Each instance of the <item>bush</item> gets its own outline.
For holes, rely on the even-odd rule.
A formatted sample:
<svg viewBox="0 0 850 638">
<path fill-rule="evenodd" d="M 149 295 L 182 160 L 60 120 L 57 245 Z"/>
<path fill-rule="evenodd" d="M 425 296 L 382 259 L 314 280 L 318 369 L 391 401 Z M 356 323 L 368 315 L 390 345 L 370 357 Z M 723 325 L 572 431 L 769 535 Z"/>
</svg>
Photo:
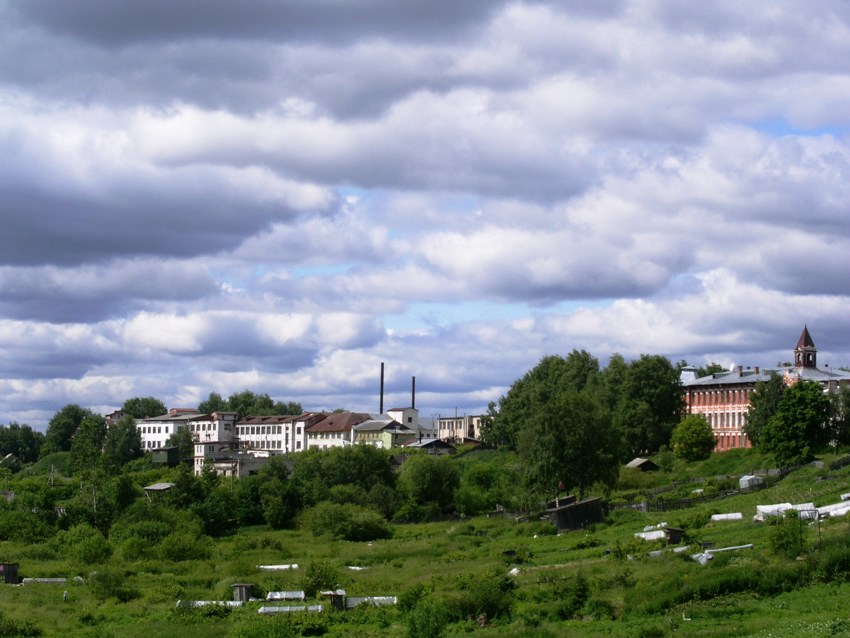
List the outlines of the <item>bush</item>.
<svg viewBox="0 0 850 638">
<path fill-rule="evenodd" d="M 768 538 L 771 549 L 773 553 L 788 558 L 794 558 L 802 553 L 804 542 L 804 534 L 802 525 L 797 513 L 793 510 L 785 512 L 785 518 L 772 525 L 769 530 Z"/>
<path fill-rule="evenodd" d="M 28 620 L 18 622 L 7 617 L 0 611 L 0 636 L 5 637 L 33 637 L 42 635 L 42 630 Z"/>
<path fill-rule="evenodd" d="M 313 597 L 321 590 L 327 590 L 335 588 L 339 586 L 340 580 L 339 572 L 331 563 L 324 561 L 316 561 L 309 564 L 304 571 L 301 580 L 301 587 L 304 591 L 307 597 Z"/>
<path fill-rule="evenodd" d="M 555 591 L 555 600 L 558 601 L 555 610 L 558 619 L 563 620 L 568 620 L 577 617 L 589 599 L 590 593 L 590 587 L 586 578 L 579 572 L 574 578 L 561 581 Z"/>
<path fill-rule="evenodd" d="M 443 635 L 447 626 L 451 620 L 447 605 L 445 601 L 429 597 L 420 601 L 408 616 L 407 621 L 407 638 L 438 638 Z"/>
<path fill-rule="evenodd" d="M 457 614 L 459 619 L 484 616 L 489 620 L 510 617 L 514 600 L 513 593 L 516 585 L 512 579 L 498 570 L 486 573 L 472 575 L 462 581 L 460 594 L 456 601 Z"/>
<path fill-rule="evenodd" d="M 104 568 L 89 575 L 88 583 L 93 593 L 98 599 L 103 600 L 110 598 L 115 598 L 120 602 L 126 602 L 138 597 L 140 593 L 124 585 L 126 578 L 124 573 L 114 568 Z"/>
<path fill-rule="evenodd" d="M 211 557 L 212 553 L 213 542 L 209 537 L 201 536 L 196 537 L 186 533 L 178 532 L 167 536 L 159 546 L 159 553 L 162 558 L 169 561 L 178 562 L 190 560 L 203 560 Z"/>
<path fill-rule="evenodd" d="M 351 541 L 368 541 L 391 537 L 392 533 L 381 515 L 372 510 L 350 504 L 342 505 L 325 501 L 308 510 L 302 517 L 303 524 L 316 536 L 328 535 L 332 538 Z"/>
</svg>

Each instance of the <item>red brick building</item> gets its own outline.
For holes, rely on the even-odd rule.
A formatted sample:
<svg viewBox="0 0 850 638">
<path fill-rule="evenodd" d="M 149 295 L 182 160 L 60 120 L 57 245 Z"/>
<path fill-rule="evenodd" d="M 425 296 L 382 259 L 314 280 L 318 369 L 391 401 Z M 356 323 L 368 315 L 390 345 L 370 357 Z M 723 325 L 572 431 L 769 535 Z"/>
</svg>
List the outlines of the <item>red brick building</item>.
<svg viewBox="0 0 850 638">
<path fill-rule="evenodd" d="M 747 367 L 739 366 L 735 369 L 696 378 L 695 367 L 683 368 L 682 377 L 686 406 L 688 413 L 705 415 L 717 439 L 716 451 L 723 451 L 735 448 L 750 447 L 750 443 L 743 431 L 746 421 L 750 398 L 758 382 L 767 382 L 772 374 L 779 374 L 789 386 L 800 379 L 820 382 L 826 391 L 834 391 L 841 385 L 850 384 L 850 373 L 839 370 L 822 370 L 817 367 L 817 350 L 808 330 L 805 326 L 794 350 L 794 365 L 776 368 Z"/>
</svg>

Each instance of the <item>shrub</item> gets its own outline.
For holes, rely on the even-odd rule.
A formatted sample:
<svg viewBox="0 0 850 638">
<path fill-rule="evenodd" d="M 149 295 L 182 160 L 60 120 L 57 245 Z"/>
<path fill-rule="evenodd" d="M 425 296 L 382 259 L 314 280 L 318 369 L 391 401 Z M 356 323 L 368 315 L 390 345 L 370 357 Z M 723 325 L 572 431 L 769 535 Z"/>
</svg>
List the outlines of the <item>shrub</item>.
<svg viewBox="0 0 850 638">
<path fill-rule="evenodd" d="M 93 593 L 98 599 L 103 600 L 110 598 L 115 598 L 120 602 L 126 602 L 139 596 L 138 592 L 124 585 L 126 578 L 123 572 L 113 568 L 104 568 L 89 575 L 88 583 Z"/>
<path fill-rule="evenodd" d="M 427 591 L 424 585 L 420 583 L 412 586 L 401 593 L 398 598 L 397 608 L 401 614 L 406 614 L 414 609 L 425 596 Z"/>
<path fill-rule="evenodd" d="M 302 520 L 307 528 L 316 536 L 327 535 L 335 539 L 354 541 L 367 541 L 391 537 L 392 534 L 384 519 L 376 511 L 350 504 L 342 505 L 325 501 L 320 503 L 304 513 Z"/>
<path fill-rule="evenodd" d="M 561 620 L 567 620 L 577 617 L 588 600 L 590 595 L 590 587 L 586 578 L 580 572 L 572 579 L 567 579 L 559 583 L 555 591 L 555 599 L 558 601 L 555 610 L 557 617 Z"/>
<path fill-rule="evenodd" d="M 178 532 L 168 536 L 163 540 L 158 549 L 160 554 L 163 559 L 175 562 L 191 560 L 201 560 L 209 558 L 212 554 L 213 542 L 209 537 L 201 536 L 196 537 L 187 533 Z"/>
<path fill-rule="evenodd" d="M 768 538 L 771 549 L 773 553 L 788 558 L 794 558 L 802 553 L 804 538 L 804 534 L 800 519 L 795 511 L 791 510 L 786 512 L 785 518 L 772 525 L 769 530 Z"/>
<path fill-rule="evenodd" d="M 611 620 L 615 619 L 615 613 L 613 604 L 607 600 L 594 598 L 589 600 L 585 606 L 586 615 L 596 620 Z"/>
<path fill-rule="evenodd" d="M 407 621 L 407 638 L 438 638 L 443 635 L 447 626 L 451 620 L 447 605 L 445 601 L 429 597 L 420 601 L 408 616 Z"/>
<path fill-rule="evenodd" d="M 493 571 L 487 573 L 471 575 L 462 582 L 460 595 L 456 600 L 458 615 L 460 619 L 472 617 L 476 618 L 483 615 L 489 620 L 510 617 L 513 604 L 513 592 L 516 586 L 513 580 L 499 571 Z"/>
<path fill-rule="evenodd" d="M 301 578 L 301 587 L 304 591 L 306 596 L 313 597 L 321 590 L 333 589 L 339 585 L 340 578 L 338 570 L 331 563 L 324 561 L 316 561 L 307 565 Z"/>
<path fill-rule="evenodd" d="M 41 636 L 43 631 L 29 620 L 23 621 L 15 621 L 7 617 L 0 611 L 0 636 L 5 637 L 28 637 Z"/>
</svg>

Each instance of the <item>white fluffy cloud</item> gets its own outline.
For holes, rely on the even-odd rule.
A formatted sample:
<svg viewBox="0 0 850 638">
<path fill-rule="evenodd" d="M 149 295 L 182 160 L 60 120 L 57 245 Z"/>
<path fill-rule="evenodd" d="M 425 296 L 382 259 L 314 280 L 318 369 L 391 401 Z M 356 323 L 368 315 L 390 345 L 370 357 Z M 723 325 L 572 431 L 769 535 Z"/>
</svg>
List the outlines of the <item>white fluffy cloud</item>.
<svg viewBox="0 0 850 638">
<path fill-rule="evenodd" d="M 480 411 L 544 355 L 583 347 L 604 361 L 611 354 L 662 353 L 671 358 L 765 366 L 787 358 L 805 322 L 829 365 L 850 365 L 846 326 L 850 300 L 850 239 L 845 202 L 850 201 L 850 11 L 838 0 L 783 0 L 757 12 L 732 0 L 699 5 L 673 0 L 574 2 L 363 2 L 359 3 L 229 2 L 147 2 L 143 12 L 104 1 L 10 0 L 0 9 L 0 183 L 0 423 L 16 419 L 41 426 L 68 401 L 108 411 L 132 396 L 155 395 L 171 406 L 193 405 L 214 390 L 225 395 L 247 388 L 312 408 L 376 410 L 380 361 L 387 364 L 387 405 L 409 404 L 411 377 L 417 376 L 417 404 L 423 415 Z"/>
</svg>

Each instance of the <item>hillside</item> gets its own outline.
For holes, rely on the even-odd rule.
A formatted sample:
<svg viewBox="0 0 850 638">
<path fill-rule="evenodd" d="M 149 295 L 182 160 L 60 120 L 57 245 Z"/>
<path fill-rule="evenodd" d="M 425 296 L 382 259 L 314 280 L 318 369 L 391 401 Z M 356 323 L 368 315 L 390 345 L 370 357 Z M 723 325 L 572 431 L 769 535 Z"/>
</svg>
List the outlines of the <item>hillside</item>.
<svg viewBox="0 0 850 638">
<path fill-rule="evenodd" d="M 212 635 L 245 638 L 292 635 L 391 636 L 483 635 L 488 636 L 850 636 L 845 604 L 850 590 L 845 582 L 850 572 L 850 519 L 753 523 L 756 504 L 813 502 L 818 506 L 838 501 L 850 488 L 850 469 L 831 470 L 806 467 L 793 472 L 768 489 L 709 502 L 687 510 L 650 514 L 618 509 L 595 528 L 556 535 L 548 522 L 518 523 L 511 519 L 478 517 L 434 523 L 392 525 L 393 538 L 362 543 L 316 538 L 307 532 L 254 526 L 220 539 L 184 537 L 159 555 L 145 555 L 145 539 L 159 533 L 153 520 L 112 529 L 105 554 L 62 532 L 42 542 L 1 542 L 2 560 L 18 563 L 22 577 L 68 577 L 66 584 L 32 584 L 0 587 L 1 635 L 156 637 Z M 257 598 L 271 591 L 306 590 L 306 604 L 323 605 L 324 611 L 261 616 L 258 601 L 237 609 L 209 606 L 198 609 L 177 608 L 177 600 L 229 600 L 233 583 L 250 583 Z M 398 596 L 398 605 L 336 612 L 314 590 L 343 587 L 349 596 Z M 663 542 L 638 540 L 633 534 L 660 523 L 685 530 L 685 552 L 663 551 Z M 718 456 L 692 472 L 742 470 L 734 463 L 751 464 L 753 456 Z M 704 544 L 719 548 L 752 544 L 752 548 L 722 552 L 704 566 L 690 557 Z M 709 522 L 710 513 L 742 512 L 741 521 Z M 257 565 L 299 565 L 285 571 L 264 571 Z M 670 477 L 659 473 L 653 480 L 662 484 Z M 457 463 L 475 464 L 474 454 Z"/>
</svg>

